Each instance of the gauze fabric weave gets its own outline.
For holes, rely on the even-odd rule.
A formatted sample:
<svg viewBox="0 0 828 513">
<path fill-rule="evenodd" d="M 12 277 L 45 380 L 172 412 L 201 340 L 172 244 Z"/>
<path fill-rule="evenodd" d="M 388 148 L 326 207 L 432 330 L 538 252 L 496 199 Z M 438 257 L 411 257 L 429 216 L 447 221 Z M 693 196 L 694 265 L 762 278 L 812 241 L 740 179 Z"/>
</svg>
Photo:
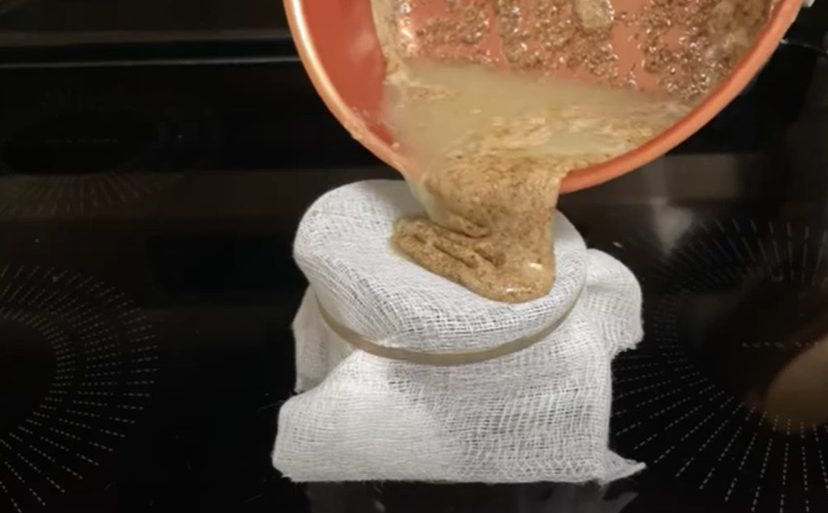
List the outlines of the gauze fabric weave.
<svg viewBox="0 0 828 513">
<path fill-rule="evenodd" d="M 420 267 L 396 252 L 389 242 L 395 220 L 423 212 L 405 184 L 398 181 L 368 181 L 344 186 L 321 197 L 302 218 L 295 243 L 295 258 L 310 284 L 293 325 L 296 342 L 297 394 L 281 407 L 273 463 L 284 475 L 297 482 L 385 480 L 504 483 L 547 481 L 567 482 L 610 481 L 635 473 L 643 466 L 614 454 L 608 446 L 611 393 L 611 359 L 620 351 L 634 346 L 641 338 L 641 291 L 629 269 L 604 253 L 586 249 L 583 238 L 559 212 L 555 222 L 555 251 L 558 273 L 554 287 L 546 297 L 523 304 L 505 304 L 485 299 Z M 481 363 L 444 367 L 422 365 L 373 355 L 354 349 L 324 322 L 320 307 L 341 324 L 381 345 L 423 352 L 479 351 L 537 333 L 559 322 L 557 328 L 543 340 L 522 351 Z"/>
</svg>

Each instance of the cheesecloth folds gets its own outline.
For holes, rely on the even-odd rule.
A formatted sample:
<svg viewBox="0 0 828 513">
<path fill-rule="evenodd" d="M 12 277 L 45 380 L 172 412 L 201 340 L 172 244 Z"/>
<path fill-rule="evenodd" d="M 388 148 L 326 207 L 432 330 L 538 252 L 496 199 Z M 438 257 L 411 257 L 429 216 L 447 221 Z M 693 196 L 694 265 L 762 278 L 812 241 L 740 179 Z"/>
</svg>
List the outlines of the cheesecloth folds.
<svg viewBox="0 0 828 513">
<path fill-rule="evenodd" d="M 524 304 L 506 304 L 485 299 L 418 266 L 394 251 L 389 241 L 394 222 L 402 216 L 423 212 L 403 181 L 370 181 L 347 185 L 326 194 L 312 206 L 301 222 L 295 244 L 295 257 L 310 284 L 293 325 L 296 342 L 297 394 L 281 407 L 273 463 L 284 475 L 297 482 L 387 480 L 505 483 L 611 481 L 637 472 L 643 466 L 614 454 L 608 446 L 611 393 L 611 360 L 615 354 L 636 344 L 642 337 L 640 287 L 630 271 L 610 256 L 587 248 L 571 223 L 558 213 L 555 223 L 556 284 L 546 297 Z M 543 338 L 528 348 L 483 362 L 451 366 L 427 365 L 382 356 L 354 348 L 326 318 L 381 346 L 423 353 L 465 352 L 474 354 L 544 332 Z"/>
</svg>

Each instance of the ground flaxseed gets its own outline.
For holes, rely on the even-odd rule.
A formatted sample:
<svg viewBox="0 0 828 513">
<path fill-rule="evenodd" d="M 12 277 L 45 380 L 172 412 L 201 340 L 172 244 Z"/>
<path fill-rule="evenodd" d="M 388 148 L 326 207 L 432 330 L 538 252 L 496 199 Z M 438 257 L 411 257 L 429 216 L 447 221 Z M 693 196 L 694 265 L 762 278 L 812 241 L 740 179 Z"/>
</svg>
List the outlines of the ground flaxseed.
<svg viewBox="0 0 828 513">
<path fill-rule="evenodd" d="M 605 160 L 633 148 L 654 136 L 687 110 L 682 106 L 636 93 L 551 79 L 499 72 L 480 67 L 454 65 L 447 67 L 419 63 L 408 65 L 407 82 L 395 82 L 388 90 L 387 122 L 401 144 L 400 150 L 414 157 L 421 166 L 417 178 L 409 176 L 413 188 L 429 216 L 398 221 L 392 240 L 399 250 L 424 267 L 488 298 L 510 302 L 526 301 L 545 295 L 553 284 L 555 272 L 552 241 L 553 214 L 560 183 L 568 172 Z"/>
<path fill-rule="evenodd" d="M 721 81 L 742 57 L 769 16 L 771 0 L 646 0 L 634 10 L 624 10 L 625 0 L 374 0 L 376 25 L 388 64 L 388 121 L 400 149 L 408 153 L 420 169 L 408 170 L 414 191 L 426 208 L 429 218 L 399 220 L 392 239 L 396 246 L 419 264 L 486 297 L 509 302 L 525 301 L 547 294 L 555 278 L 552 239 L 553 211 L 561 181 L 570 171 L 601 162 L 639 146 L 672 124 Z M 539 73 L 567 75 L 598 82 L 604 86 L 568 85 L 540 78 Z M 619 33 L 626 33 L 641 58 L 632 64 L 616 48 Z M 647 80 L 670 98 L 659 99 L 636 92 Z M 423 61 L 450 66 L 446 68 L 423 66 Z M 493 68 L 506 68 L 517 73 L 496 73 Z"/>
</svg>

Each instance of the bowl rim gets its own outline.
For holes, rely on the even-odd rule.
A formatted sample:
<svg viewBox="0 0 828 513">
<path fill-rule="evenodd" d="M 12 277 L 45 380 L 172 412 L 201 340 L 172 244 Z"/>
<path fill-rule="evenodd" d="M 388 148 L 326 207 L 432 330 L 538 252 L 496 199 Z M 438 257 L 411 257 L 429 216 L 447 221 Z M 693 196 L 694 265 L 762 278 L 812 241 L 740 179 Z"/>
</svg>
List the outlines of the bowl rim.
<svg viewBox="0 0 828 513">
<path fill-rule="evenodd" d="M 734 68 L 729 77 L 720 84 L 686 115 L 668 129 L 641 146 L 607 161 L 571 172 L 564 180 L 561 187 L 561 193 L 573 192 L 598 185 L 644 166 L 670 151 L 700 129 L 711 120 L 744 89 L 769 59 L 795 19 L 802 5 L 802 0 L 778 0 L 768 22 L 759 34 L 753 47 Z M 382 161 L 400 172 L 407 167 L 405 158 L 369 128 L 362 116 L 349 107 L 337 90 L 321 62 L 304 9 L 304 3 L 320 0 L 284 0 L 288 24 L 301 60 L 316 90 L 327 107 L 352 136 Z"/>
</svg>

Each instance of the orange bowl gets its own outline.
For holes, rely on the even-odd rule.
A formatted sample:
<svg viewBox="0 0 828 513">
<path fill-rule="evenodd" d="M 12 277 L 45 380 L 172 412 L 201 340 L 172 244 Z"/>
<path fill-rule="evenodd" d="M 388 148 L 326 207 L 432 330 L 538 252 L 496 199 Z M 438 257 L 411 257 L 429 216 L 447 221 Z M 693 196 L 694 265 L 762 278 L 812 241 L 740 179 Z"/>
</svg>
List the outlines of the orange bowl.
<svg viewBox="0 0 828 513">
<path fill-rule="evenodd" d="M 409 167 L 405 156 L 394 149 L 393 140 L 381 120 L 386 69 L 385 60 L 376 33 L 370 0 L 285 0 L 289 24 L 302 61 L 316 89 L 328 107 L 351 135 L 387 164 L 404 173 Z M 636 169 L 663 155 L 689 137 L 707 123 L 738 95 L 770 57 L 801 8 L 802 0 L 777 0 L 767 22 L 759 33 L 752 47 L 730 74 L 683 118 L 649 142 L 632 151 L 605 162 L 572 172 L 563 183 L 561 192 L 570 192 L 594 186 Z M 615 5 L 621 3 L 641 0 L 612 0 Z"/>
</svg>

